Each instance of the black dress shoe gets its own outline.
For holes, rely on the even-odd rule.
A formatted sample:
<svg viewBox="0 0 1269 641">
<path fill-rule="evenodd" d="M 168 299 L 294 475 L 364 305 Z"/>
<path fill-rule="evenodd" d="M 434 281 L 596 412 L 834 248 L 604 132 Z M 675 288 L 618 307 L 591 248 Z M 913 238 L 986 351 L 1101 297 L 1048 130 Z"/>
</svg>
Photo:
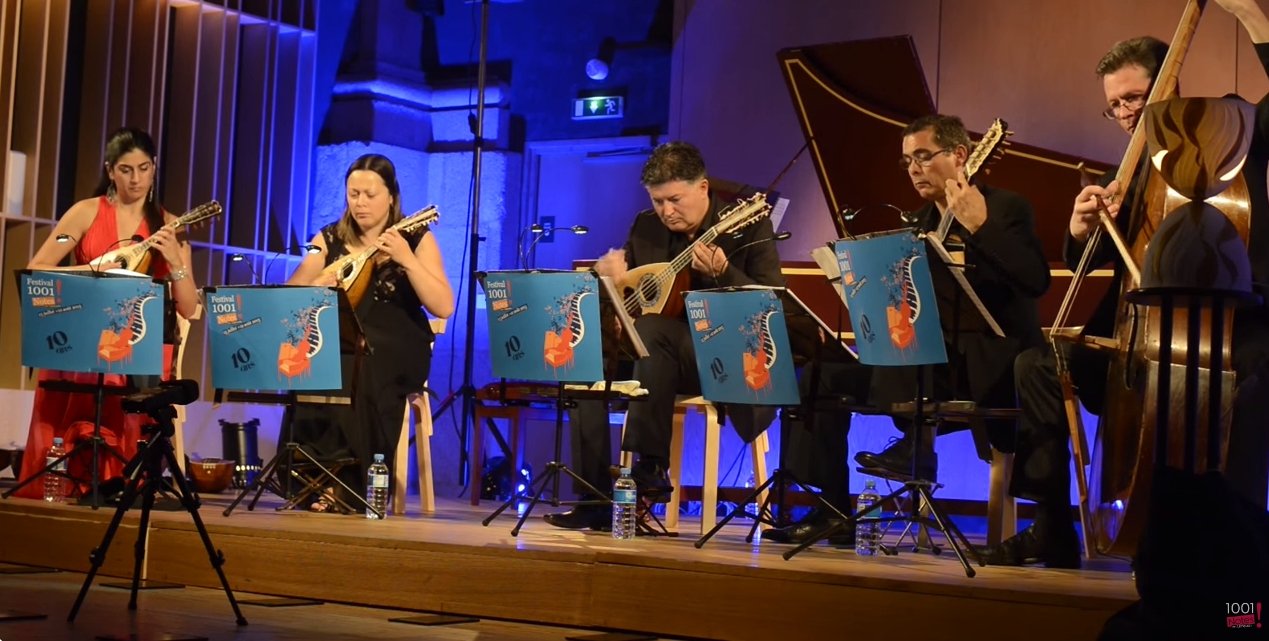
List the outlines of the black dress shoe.
<svg viewBox="0 0 1269 641">
<path fill-rule="evenodd" d="M 1081 563 L 1078 540 L 1072 526 L 1069 541 L 1065 535 L 1049 534 L 1042 536 L 1032 526 L 995 546 L 974 546 L 976 550 L 986 564 L 1001 566 L 1017 566 L 1043 564 L 1048 568 L 1069 569 L 1080 569 Z"/>
<path fill-rule="evenodd" d="M 641 496 L 654 503 L 668 503 L 673 489 L 668 477 L 667 469 L 656 462 L 640 459 L 631 470 L 631 477 L 635 480 L 638 491 Z"/>
<path fill-rule="evenodd" d="M 855 461 L 865 468 L 878 468 L 897 476 L 905 478 L 911 478 L 915 441 L 908 436 L 896 439 L 881 453 L 860 452 L 855 455 Z M 932 451 L 928 451 L 918 458 L 918 472 L 923 480 L 937 481 L 937 454 Z"/>
<path fill-rule="evenodd" d="M 818 510 L 814 510 L 795 523 L 782 528 L 775 528 L 763 531 L 761 535 L 761 539 L 777 543 L 798 545 L 810 540 L 815 540 L 821 538 L 826 530 L 842 521 L 836 519 L 827 519 Z M 831 545 L 841 547 L 853 547 L 855 540 L 854 524 L 835 532 L 828 540 Z"/>
<path fill-rule="evenodd" d="M 579 505 L 566 512 L 544 514 L 543 519 L 553 526 L 565 529 L 589 529 L 599 531 L 611 531 L 611 512 L 606 506 L 586 505 Z"/>
</svg>

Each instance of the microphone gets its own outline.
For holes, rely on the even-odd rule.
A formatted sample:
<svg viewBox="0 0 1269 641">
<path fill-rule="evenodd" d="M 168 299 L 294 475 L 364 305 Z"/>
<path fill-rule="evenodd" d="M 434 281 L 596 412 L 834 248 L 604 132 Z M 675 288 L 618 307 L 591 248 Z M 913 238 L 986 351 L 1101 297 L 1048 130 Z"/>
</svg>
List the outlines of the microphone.
<svg viewBox="0 0 1269 641">
<path fill-rule="evenodd" d="M 241 263 L 246 263 L 251 273 L 252 279 L 251 284 L 261 283 L 259 275 L 254 268 L 254 261 L 249 261 L 247 255 L 243 253 L 234 253 L 229 256 L 229 260 L 232 262 Z"/>
<path fill-rule="evenodd" d="M 172 405 L 187 405 L 198 400 L 199 394 L 199 386 L 197 381 L 189 379 L 182 379 L 160 383 L 160 387 L 143 390 L 123 398 L 122 403 L 123 412 L 137 414 L 152 413 Z"/>
<path fill-rule="evenodd" d="M 857 238 L 848 230 L 847 223 L 852 221 L 861 213 L 867 210 L 879 207 L 892 209 L 899 214 L 899 218 L 901 223 L 908 226 L 916 224 L 915 212 L 910 212 L 888 203 L 881 203 L 879 204 L 867 205 L 858 209 L 852 209 L 848 207 L 843 208 L 836 214 L 840 220 L 840 230 L 846 238 L 847 237 L 854 241 Z"/>
<path fill-rule="evenodd" d="M 520 260 L 520 267 L 523 268 L 527 266 L 527 255 L 524 249 L 524 242 L 525 234 L 531 232 L 535 234 L 542 234 L 544 229 L 539 223 L 534 223 L 523 230 L 518 237 L 517 248 L 517 254 Z"/>
<path fill-rule="evenodd" d="M 524 266 L 527 268 L 528 256 L 533 250 L 537 243 L 542 241 L 548 235 L 552 233 L 563 232 L 571 232 L 578 235 L 583 235 L 589 232 L 589 227 L 579 225 L 563 228 L 546 229 L 536 223 L 528 229 L 539 235 L 537 236 L 525 251 L 523 256 L 524 262 Z"/>
<path fill-rule="evenodd" d="M 266 284 L 267 279 L 272 262 L 284 255 L 292 257 L 291 250 L 297 248 L 295 247 L 290 247 L 280 252 L 267 252 L 269 256 L 264 265 L 263 274 L 263 278 L 254 268 L 254 261 L 248 262 L 250 257 L 248 253 L 243 252 L 230 254 L 228 257 L 231 262 L 247 262 L 249 268 L 253 276 L 252 284 Z M 303 250 L 303 255 L 309 255 L 321 253 L 321 248 L 313 244 L 306 244 L 297 246 Z"/>
<path fill-rule="evenodd" d="M 146 239 L 138 234 L 135 234 L 127 238 L 122 238 L 117 240 L 106 248 L 106 249 L 102 254 L 103 256 L 107 254 L 122 243 L 131 241 L 134 245 L 142 242 Z M 93 267 L 90 260 L 90 266 L 95 274 L 101 274 L 101 266 Z M 59 242 L 63 242 L 60 235 L 58 238 Z"/>
<path fill-rule="evenodd" d="M 730 263 L 730 258 L 741 250 L 754 245 L 766 242 L 778 242 L 786 240 L 792 236 L 791 232 L 787 231 L 776 234 L 771 237 L 754 240 L 740 246 L 727 253 L 725 257 L 729 265 Z M 716 287 L 720 286 L 718 282 L 717 275 L 712 276 Z"/>
</svg>

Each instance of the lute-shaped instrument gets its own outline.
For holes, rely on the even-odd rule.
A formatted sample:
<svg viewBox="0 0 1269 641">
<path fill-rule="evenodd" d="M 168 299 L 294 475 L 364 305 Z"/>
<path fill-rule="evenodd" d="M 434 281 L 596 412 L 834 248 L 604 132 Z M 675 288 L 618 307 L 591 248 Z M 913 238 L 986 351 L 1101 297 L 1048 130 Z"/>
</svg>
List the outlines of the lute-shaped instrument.
<svg viewBox="0 0 1269 641">
<path fill-rule="evenodd" d="M 94 271 L 103 271 L 116 268 L 139 273 L 149 273 L 151 265 L 151 250 L 155 241 L 155 234 L 159 230 L 154 230 L 150 237 L 138 243 L 113 250 L 89 262 L 86 267 Z M 224 213 L 218 201 L 210 201 L 191 210 L 159 229 L 175 229 L 194 226 Z"/>
<path fill-rule="evenodd" d="M 334 275 L 340 288 L 346 292 L 350 303 L 355 307 L 360 301 L 369 283 L 373 270 L 373 259 L 379 250 L 377 245 L 372 244 L 356 254 L 350 254 L 339 259 L 323 269 L 322 276 Z M 439 213 L 436 206 L 429 206 L 385 229 L 383 233 L 394 230 L 404 235 L 439 220 Z"/>
<path fill-rule="evenodd" d="M 625 310 L 632 316 L 644 314 L 659 314 L 676 317 L 684 313 L 683 297 L 679 293 L 690 290 L 690 277 L 684 268 L 691 264 L 695 246 L 712 244 L 719 235 L 736 231 L 756 222 L 770 214 L 771 206 L 766 202 L 766 193 L 759 193 L 749 198 L 741 200 L 734 206 L 720 214 L 719 221 L 708 230 L 699 235 L 695 241 L 670 262 L 654 263 L 640 266 L 625 273 L 615 284 L 624 297 Z"/>
</svg>

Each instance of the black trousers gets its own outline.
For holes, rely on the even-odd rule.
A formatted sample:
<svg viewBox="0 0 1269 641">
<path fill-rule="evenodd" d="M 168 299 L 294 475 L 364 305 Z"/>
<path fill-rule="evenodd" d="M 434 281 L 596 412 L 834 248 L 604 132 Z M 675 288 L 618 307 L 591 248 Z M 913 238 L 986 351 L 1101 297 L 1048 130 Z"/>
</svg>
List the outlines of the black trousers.
<svg viewBox="0 0 1269 641">
<path fill-rule="evenodd" d="M 821 401 L 813 415 L 809 425 L 804 421 L 790 419 L 782 414 L 787 441 L 782 444 L 785 466 L 800 481 L 820 489 L 822 498 L 844 513 L 851 512 L 849 496 L 849 457 L 848 438 L 852 416 L 851 412 L 838 410 Z M 873 368 L 857 363 L 822 363 L 817 393 L 811 400 L 850 396 L 856 404 L 867 404 L 869 400 Z M 812 374 L 809 367 L 802 370 L 799 380 L 799 390 L 804 400 L 811 394 Z"/>
<path fill-rule="evenodd" d="M 1015 373 L 1023 415 L 1020 422 L 1010 491 L 1013 496 L 1038 502 L 1069 501 L 1070 475 L 1070 435 L 1055 369 L 1056 359 L 1052 347 L 1046 345 L 1031 349 L 1019 355 L 1015 363 Z M 1269 419 L 1269 372 L 1263 371 L 1269 363 L 1269 324 L 1260 310 L 1236 314 L 1232 344 L 1232 365 L 1239 389 L 1233 412 L 1225 476 L 1235 490 L 1261 508 L 1266 507 L 1266 495 L 1269 491 Z M 1108 359 L 1084 349 L 1063 346 L 1080 399 L 1091 413 L 1100 413 Z M 1224 395 L 1234 390 L 1223 390 Z"/>
<path fill-rule="evenodd" d="M 701 391 L 690 330 L 685 319 L 647 314 L 636 319 L 635 327 L 650 356 L 634 363 L 632 376 L 649 392 L 646 396 L 629 404 L 622 450 L 662 459 L 669 459 L 676 395 L 699 395 Z M 610 492 L 612 482 L 608 470 L 611 465 L 611 436 L 607 409 L 601 401 L 583 401 L 569 414 L 572 426 L 573 471 L 599 490 Z M 754 406 L 725 406 L 724 410 L 739 434 L 747 443 L 753 440 L 774 420 L 774 408 Z M 573 491 L 581 493 L 585 488 L 575 482 Z"/>
<path fill-rule="evenodd" d="M 650 356 L 634 363 L 632 375 L 649 392 L 643 399 L 630 402 L 626 420 L 626 427 L 622 450 L 669 459 L 675 399 L 678 394 L 700 394 L 700 388 L 690 331 L 685 320 L 658 315 L 647 315 L 636 318 L 635 327 Z M 573 462 L 571 469 L 598 490 L 610 494 L 612 484 L 609 469 L 612 464 L 611 434 L 607 408 L 602 401 L 581 401 L 576 409 L 570 410 L 570 422 L 573 426 L 572 440 Z M 579 494 L 586 493 L 584 486 L 575 482 L 574 491 Z"/>
</svg>

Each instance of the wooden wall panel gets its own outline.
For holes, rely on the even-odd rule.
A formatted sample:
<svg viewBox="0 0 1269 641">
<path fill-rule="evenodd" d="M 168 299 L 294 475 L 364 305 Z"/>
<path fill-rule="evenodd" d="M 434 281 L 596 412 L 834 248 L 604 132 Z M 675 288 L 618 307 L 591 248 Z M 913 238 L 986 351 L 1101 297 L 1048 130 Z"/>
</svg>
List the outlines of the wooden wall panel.
<svg viewBox="0 0 1269 641">
<path fill-rule="evenodd" d="M 133 3 L 129 0 L 112 0 L 113 6 L 111 34 L 107 51 L 110 60 L 106 85 L 103 94 L 105 98 L 106 114 L 106 136 L 115 129 L 126 124 L 126 115 L 129 80 L 128 74 L 129 68 L 128 61 L 133 49 L 132 32 Z M 102 145 L 98 145 L 97 150 L 100 158 Z"/>
<path fill-rule="evenodd" d="M 126 100 L 123 121 L 126 125 L 138 127 L 152 133 L 157 132 L 158 115 L 162 113 L 163 77 L 159 72 L 167 53 L 163 47 L 166 34 L 166 7 L 157 0 L 134 0 L 131 4 L 131 31 L 129 35 L 130 49 L 126 57 L 127 73 Z"/>
<path fill-rule="evenodd" d="M 0 0 L 0 106 L 5 116 L 0 133 L 0 176 L 0 214 L 10 213 L 4 211 L 8 202 L 8 187 L 6 178 L 9 170 L 9 155 L 6 150 L 13 149 L 12 142 L 13 110 L 16 92 L 15 87 L 17 57 L 17 27 L 20 17 L 20 0 Z M 4 285 L 0 283 L 0 290 Z"/>
<path fill-rule="evenodd" d="M 232 180 L 236 104 L 239 61 L 239 32 L 240 21 L 238 15 L 226 13 L 223 31 L 222 50 L 223 54 L 221 90 L 218 100 L 219 121 L 217 146 L 218 152 L 216 172 L 216 192 L 222 199 L 222 205 L 226 210 L 225 217 L 214 220 L 209 232 L 213 243 L 229 244 L 229 220 L 236 214 L 230 185 Z"/>
<path fill-rule="evenodd" d="M 0 289 L 0 353 L 8 355 L 21 354 L 21 317 L 19 293 L 16 286 L 5 286 Z M 16 270 L 24 268 L 32 251 L 32 223 L 19 221 L 3 221 L 3 269 L 5 274 L 12 274 Z M 24 389 L 22 371 L 16 358 L 0 367 L 0 386 L 9 389 Z"/>
<path fill-rule="evenodd" d="M 46 38 L 45 45 L 46 56 L 41 94 L 38 99 L 41 126 L 38 132 L 39 146 L 38 164 L 28 163 L 28 185 L 36 185 L 35 198 L 30 209 L 24 210 L 24 214 L 50 220 L 56 219 L 57 215 L 55 211 L 62 129 L 61 119 L 66 71 L 67 42 L 70 16 L 69 0 L 44 2 Z"/>
<path fill-rule="evenodd" d="M 36 209 L 37 180 L 38 172 L 34 170 L 40 165 L 39 150 L 42 111 L 40 107 L 44 85 L 44 72 L 46 67 L 47 25 L 48 4 L 41 0 L 23 0 L 18 28 L 19 46 L 18 56 L 19 62 L 14 86 L 15 102 L 13 117 L 13 150 L 25 153 L 27 169 L 24 182 L 24 198 L 22 206 L 22 214 L 30 216 Z"/>
<path fill-rule="evenodd" d="M 219 129 L 222 123 L 220 93 L 223 82 L 225 12 L 217 10 L 202 11 L 199 29 L 200 48 L 202 52 L 198 59 L 193 124 L 193 147 L 190 182 L 191 207 L 213 200 L 220 201 L 224 207 L 223 196 L 217 189 L 217 181 Z M 211 238 L 210 227 L 204 226 L 192 232 L 191 237 L 205 242 Z"/>
<path fill-rule="evenodd" d="M 254 247 L 257 241 L 257 221 L 261 213 L 262 196 L 266 191 L 265 179 L 267 172 L 265 153 L 270 119 L 265 109 L 270 96 L 269 65 L 256 62 L 267 60 L 270 50 L 270 29 L 266 26 L 245 23 L 239 31 L 241 58 L 251 64 L 240 64 L 237 88 L 239 105 L 243 107 L 235 123 L 236 134 L 233 148 L 234 168 L 232 198 L 234 213 L 230 221 L 230 244 L 237 246 Z"/>
<path fill-rule="evenodd" d="M 283 119 L 275 122 L 272 140 L 275 150 L 270 175 L 270 187 L 263 247 L 270 251 L 284 252 L 291 243 L 288 231 L 291 227 L 289 200 L 291 194 L 292 172 L 295 166 L 296 119 Z M 297 74 L 299 62 L 301 35 L 295 31 L 287 30 L 277 36 L 277 65 L 274 76 L 274 102 L 279 113 L 295 113 L 297 105 Z M 303 211 L 296 211 L 299 215 L 303 216 Z"/>
<path fill-rule="evenodd" d="M 198 106 L 197 96 L 198 72 L 201 48 L 201 25 L 202 9 L 197 6 L 186 6 L 173 9 L 172 69 L 180 71 L 171 75 L 169 92 L 170 110 L 167 121 L 168 128 L 163 145 L 165 154 L 176 162 L 165 166 L 163 200 L 166 207 L 176 212 L 183 212 L 191 206 L 192 159 L 195 152 L 193 141 L 195 133 L 194 125 Z"/>
<path fill-rule="evenodd" d="M 288 192 L 292 194 L 290 226 L 287 237 L 287 249 L 308 243 L 309 218 L 312 212 L 311 201 L 313 178 L 313 155 L 299 152 L 306 149 L 313 149 L 316 142 L 313 136 L 313 102 L 296 101 L 293 111 L 295 117 L 293 122 L 294 142 L 293 164 Z M 300 39 L 299 69 L 312 69 L 316 66 L 317 46 L 316 37 L 304 33 Z M 297 73 L 294 90 L 297 96 L 312 96 L 315 88 L 315 73 Z M 289 265 L 289 261 L 276 261 Z"/>
<path fill-rule="evenodd" d="M 100 26 L 112 24 L 114 9 L 112 0 L 103 0 L 87 4 L 87 22 L 90 26 L 86 31 L 85 51 L 93 53 L 84 55 L 80 118 L 75 181 L 75 193 L 77 199 L 89 197 L 99 181 L 102 170 L 102 152 L 107 134 L 108 110 L 111 62 L 111 50 L 113 29 Z"/>
</svg>

